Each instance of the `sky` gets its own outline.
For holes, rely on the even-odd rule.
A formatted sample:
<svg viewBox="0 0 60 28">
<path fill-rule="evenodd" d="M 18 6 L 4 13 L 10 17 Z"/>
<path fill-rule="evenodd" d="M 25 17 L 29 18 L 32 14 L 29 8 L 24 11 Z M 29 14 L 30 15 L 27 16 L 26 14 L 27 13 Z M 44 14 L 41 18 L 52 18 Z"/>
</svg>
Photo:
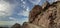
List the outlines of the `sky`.
<svg viewBox="0 0 60 28">
<path fill-rule="evenodd" d="M 23 24 L 23 22 L 28 22 L 29 18 L 29 11 L 31 11 L 34 6 L 34 5 L 38 5 L 42 6 L 43 3 L 47 1 L 45 0 L 0 0 L 0 25 L 12 25 L 16 23 Z M 58 1 L 56 0 L 46 0 L 51 3 L 55 1 Z"/>
</svg>

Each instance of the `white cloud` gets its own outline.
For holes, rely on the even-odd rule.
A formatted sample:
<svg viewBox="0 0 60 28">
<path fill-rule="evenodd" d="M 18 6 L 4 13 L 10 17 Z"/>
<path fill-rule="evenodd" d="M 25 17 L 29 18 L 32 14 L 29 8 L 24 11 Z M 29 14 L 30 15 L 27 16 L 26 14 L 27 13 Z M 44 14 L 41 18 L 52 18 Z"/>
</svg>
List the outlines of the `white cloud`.
<svg viewBox="0 0 60 28">
<path fill-rule="evenodd" d="M 12 4 L 8 4 L 10 3 L 4 1 L 0 1 L 0 17 L 10 16 L 12 13 L 12 9 L 10 5 Z"/>
<path fill-rule="evenodd" d="M 35 4 L 40 4 L 38 3 L 42 0 L 28 0 L 32 3 Z"/>
<path fill-rule="evenodd" d="M 27 7 L 26 6 L 26 2 L 25 1 L 21 1 L 23 2 L 19 5 L 23 8 Z"/>
<path fill-rule="evenodd" d="M 57 1 L 59 0 L 55 0 L 55 2 Z"/>
<path fill-rule="evenodd" d="M 15 4 L 12 0 L 13 4 L 9 3 L 12 1 L 8 1 L 8 2 L 4 0 L 0 0 L 0 17 L 2 17 L 11 16 L 14 8 L 18 5 L 19 2 L 15 2 Z M 16 1 L 17 0 L 15 0 L 15 1 Z"/>
<path fill-rule="evenodd" d="M 11 20 L 16 21 L 16 18 L 10 17 L 8 18 Z"/>
<path fill-rule="evenodd" d="M 24 0 L 23 3 L 24 4 L 25 4 Z"/>
<path fill-rule="evenodd" d="M 24 0 L 20 0 L 22 1 Z"/>
<path fill-rule="evenodd" d="M 29 15 L 29 8 L 27 6 L 27 9 L 22 11 L 23 12 L 18 13 L 18 15 L 27 16 Z"/>
</svg>

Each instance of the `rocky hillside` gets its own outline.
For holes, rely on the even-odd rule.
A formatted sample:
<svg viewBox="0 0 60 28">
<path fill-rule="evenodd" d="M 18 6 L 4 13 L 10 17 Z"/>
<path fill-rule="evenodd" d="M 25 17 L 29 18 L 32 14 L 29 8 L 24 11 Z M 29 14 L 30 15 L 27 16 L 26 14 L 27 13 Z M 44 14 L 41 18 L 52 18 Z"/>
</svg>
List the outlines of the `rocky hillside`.
<svg viewBox="0 0 60 28">
<path fill-rule="evenodd" d="M 29 16 L 29 22 L 27 22 L 23 23 L 22 28 L 60 28 L 60 1 L 54 2 L 51 4 L 50 4 L 46 1 L 47 2 L 42 5 L 44 6 L 35 5 L 34 8 L 30 11 Z"/>
</svg>

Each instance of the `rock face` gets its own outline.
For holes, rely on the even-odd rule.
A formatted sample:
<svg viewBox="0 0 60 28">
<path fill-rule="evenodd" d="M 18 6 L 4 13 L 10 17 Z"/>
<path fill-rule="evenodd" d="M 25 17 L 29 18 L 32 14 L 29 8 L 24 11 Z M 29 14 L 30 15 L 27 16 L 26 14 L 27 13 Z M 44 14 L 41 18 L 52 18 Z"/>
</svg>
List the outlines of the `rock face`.
<svg viewBox="0 0 60 28">
<path fill-rule="evenodd" d="M 43 26 L 45 28 L 60 28 L 60 1 L 56 1 L 58 2 L 55 2 L 51 4 L 47 3 L 41 7 L 42 6 L 36 5 L 35 6 L 30 12 L 29 17 L 29 23 L 39 26 Z"/>
<path fill-rule="evenodd" d="M 47 28 L 50 21 L 48 20 L 48 18 L 50 14 L 50 12 L 48 12 L 48 8 L 51 5 L 47 2 L 42 7 L 41 6 L 38 6 L 36 5 L 30 12 L 30 14 L 29 14 L 29 21 L 31 23 L 39 26 L 42 26 Z M 36 8 L 40 8 L 40 9 L 36 9 Z M 39 10 L 39 11 L 36 11 Z M 34 10 L 36 10 L 34 11 Z M 36 6 L 37 6 L 37 7 Z M 38 12 L 39 12 L 39 13 Z M 35 16 L 36 15 L 36 16 Z"/>
<path fill-rule="evenodd" d="M 56 1 L 58 2 L 55 2 L 51 4 L 50 5 L 47 1 L 43 6 L 35 5 L 34 8 L 30 11 L 29 18 L 29 22 L 25 22 L 22 26 L 21 28 L 60 28 L 60 1 Z M 20 28 L 20 25 L 18 24 L 16 24 L 11 27 L 13 28 Z"/>
<path fill-rule="evenodd" d="M 38 16 L 40 12 L 41 14 L 42 7 L 38 5 L 37 5 L 30 11 L 29 18 L 29 22 L 32 23 L 35 18 L 36 16 L 37 18 L 37 14 Z"/>
<path fill-rule="evenodd" d="M 10 28 L 21 28 L 21 25 L 17 23 Z"/>
</svg>

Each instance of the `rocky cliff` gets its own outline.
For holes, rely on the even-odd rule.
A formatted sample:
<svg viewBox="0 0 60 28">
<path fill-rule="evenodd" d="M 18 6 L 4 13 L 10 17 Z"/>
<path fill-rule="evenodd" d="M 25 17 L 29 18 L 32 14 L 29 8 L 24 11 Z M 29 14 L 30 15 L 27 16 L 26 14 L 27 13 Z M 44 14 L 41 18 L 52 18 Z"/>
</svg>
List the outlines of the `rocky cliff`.
<svg viewBox="0 0 60 28">
<path fill-rule="evenodd" d="M 50 4 L 47 2 L 42 5 L 44 6 L 35 5 L 33 9 L 30 11 L 29 16 L 29 22 L 27 22 L 23 23 L 22 28 L 60 28 L 60 1 L 55 1 L 57 2 L 52 2 L 54 3 Z"/>
<path fill-rule="evenodd" d="M 60 28 L 59 25 L 60 27 L 60 1 L 56 1 L 58 2 L 54 2 L 51 4 L 47 3 L 49 2 L 44 3 L 42 7 L 38 5 L 34 5 L 36 6 L 30 11 L 29 18 L 29 23 L 39 26 L 41 26 L 45 28 Z"/>
</svg>

